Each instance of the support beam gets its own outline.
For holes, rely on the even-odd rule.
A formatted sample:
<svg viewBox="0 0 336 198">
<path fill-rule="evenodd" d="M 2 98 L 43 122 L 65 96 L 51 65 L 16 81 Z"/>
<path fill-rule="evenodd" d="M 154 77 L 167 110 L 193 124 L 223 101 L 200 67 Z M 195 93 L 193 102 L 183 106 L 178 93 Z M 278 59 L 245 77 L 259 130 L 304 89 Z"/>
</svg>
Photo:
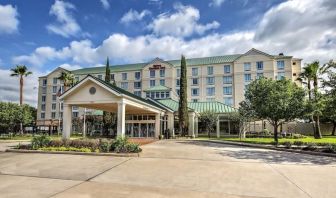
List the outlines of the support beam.
<svg viewBox="0 0 336 198">
<path fill-rule="evenodd" d="M 118 104 L 118 109 L 117 126 L 117 136 L 124 137 L 125 137 L 125 108 L 126 104 L 122 101 L 119 103 Z"/>
<path fill-rule="evenodd" d="M 195 119 L 195 137 L 198 137 L 198 116 L 196 116 Z"/>
<path fill-rule="evenodd" d="M 228 120 L 228 129 L 229 134 L 230 136 L 231 132 L 230 120 Z"/>
<path fill-rule="evenodd" d="M 216 126 L 216 132 L 217 138 L 220 138 L 220 122 L 218 118 Z"/>
<path fill-rule="evenodd" d="M 160 117 L 161 117 L 160 113 L 157 113 L 155 116 L 155 137 L 158 138 L 160 134 L 160 123 L 161 125 L 160 121 Z"/>
<path fill-rule="evenodd" d="M 65 139 L 70 139 L 71 128 L 72 122 L 72 106 L 67 104 L 63 104 L 63 127 L 62 138 Z"/>
<path fill-rule="evenodd" d="M 168 113 L 168 128 L 170 132 L 172 135 L 173 138 L 175 136 L 174 129 L 174 114 L 172 113 Z"/>
<path fill-rule="evenodd" d="M 195 124 L 194 126 L 195 120 L 195 114 L 196 113 L 192 112 L 190 113 L 189 114 L 189 123 L 188 132 L 189 136 L 195 137 L 195 130 L 194 128 Z"/>
</svg>

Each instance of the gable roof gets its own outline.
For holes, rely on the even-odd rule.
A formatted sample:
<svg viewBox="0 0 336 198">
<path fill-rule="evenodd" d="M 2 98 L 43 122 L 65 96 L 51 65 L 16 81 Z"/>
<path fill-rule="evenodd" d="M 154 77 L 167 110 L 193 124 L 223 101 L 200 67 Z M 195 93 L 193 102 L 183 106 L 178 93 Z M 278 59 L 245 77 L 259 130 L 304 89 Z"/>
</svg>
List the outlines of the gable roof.
<svg viewBox="0 0 336 198">
<path fill-rule="evenodd" d="M 149 88 L 145 90 L 145 92 L 150 91 L 168 91 L 172 89 L 166 86 L 160 85 L 156 85 L 158 86 L 154 86 Z"/>
<path fill-rule="evenodd" d="M 228 113 L 237 112 L 237 109 L 223 103 L 216 101 L 211 101 L 207 102 L 188 102 L 188 108 L 197 112 L 200 113 L 207 111 L 213 111 L 220 114 L 223 113 Z M 174 111 L 178 111 L 179 103 L 180 102 L 170 99 L 158 99 L 157 101 Z"/>
<path fill-rule="evenodd" d="M 161 105 L 159 105 L 156 103 L 152 101 L 141 97 L 127 91 L 110 83 L 106 82 L 103 80 L 93 76 L 89 74 L 75 85 L 63 93 L 60 97 L 64 96 L 67 93 L 71 90 L 72 90 L 79 84 L 88 78 L 91 78 L 96 81 L 104 85 L 109 89 L 118 94 L 125 95 L 134 99 L 145 103 L 149 105 L 153 106 L 162 110 L 164 110 Z"/>
</svg>

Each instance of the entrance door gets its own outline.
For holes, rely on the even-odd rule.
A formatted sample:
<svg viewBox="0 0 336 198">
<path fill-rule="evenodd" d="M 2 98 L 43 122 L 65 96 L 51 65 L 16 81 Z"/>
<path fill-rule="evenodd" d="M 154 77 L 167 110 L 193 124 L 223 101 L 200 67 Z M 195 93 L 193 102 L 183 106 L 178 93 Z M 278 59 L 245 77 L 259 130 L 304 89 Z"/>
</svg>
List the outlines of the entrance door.
<svg viewBox="0 0 336 198">
<path fill-rule="evenodd" d="M 141 126 L 140 130 L 141 128 L 140 133 L 140 137 L 148 137 L 148 132 L 147 123 L 141 123 L 140 127 Z"/>
</svg>

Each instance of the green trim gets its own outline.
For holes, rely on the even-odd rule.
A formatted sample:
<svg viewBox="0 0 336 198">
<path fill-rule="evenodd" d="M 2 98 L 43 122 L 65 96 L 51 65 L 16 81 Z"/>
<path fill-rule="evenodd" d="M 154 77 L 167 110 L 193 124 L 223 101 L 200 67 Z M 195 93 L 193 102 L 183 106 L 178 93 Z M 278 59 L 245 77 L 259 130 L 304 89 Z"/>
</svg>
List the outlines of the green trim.
<svg viewBox="0 0 336 198">
<path fill-rule="evenodd" d="M 145 90 L 145 92 L 158 91 L 170 91 L 171 89 L 171 88 L 161 85 L 156 85 L 158 86 L 151 87 Z"/>
</svg>

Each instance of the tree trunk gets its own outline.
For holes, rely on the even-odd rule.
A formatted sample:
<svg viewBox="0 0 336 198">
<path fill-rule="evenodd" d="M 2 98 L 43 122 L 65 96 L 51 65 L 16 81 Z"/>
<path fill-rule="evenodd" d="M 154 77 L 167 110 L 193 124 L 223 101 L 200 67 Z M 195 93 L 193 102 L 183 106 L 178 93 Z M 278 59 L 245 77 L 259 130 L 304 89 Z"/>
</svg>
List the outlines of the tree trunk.
<svg viewBox="0 0 336 198">
<path fill-rule="evenodd" d="M 336 122 L 334 120 L 333 125 L 333 127 L 332 134 L 330 135 L 335 136 L 336 134 L 335 135 L 336 132 Z"/>
<path fill-rule="evenodd" d="M 319 115 L 318 115 L 314 118 L 316 119 L 315 124 L 315 134 L 314 135 L 315 139 L 321 139 L 322 137 L 321 131 L 320 130 L 320 126 Z"/>
<path fill-rule="evenodd" d="M 23 102 L 23 76 L 20 76 L 20 106 L 22 106 Z M 20 125 L 20 129 L 19 133 L 22 134 L 23 134 L 23 124 L 21 120 Z"/>
<path fill-rule="evenodd" d="M 274 125 L 273 124 L 274 130 L 274 140 L 276 144 L 277 146 L 278 144 L 278 124 L 276 121 Z"/>
</svg>

